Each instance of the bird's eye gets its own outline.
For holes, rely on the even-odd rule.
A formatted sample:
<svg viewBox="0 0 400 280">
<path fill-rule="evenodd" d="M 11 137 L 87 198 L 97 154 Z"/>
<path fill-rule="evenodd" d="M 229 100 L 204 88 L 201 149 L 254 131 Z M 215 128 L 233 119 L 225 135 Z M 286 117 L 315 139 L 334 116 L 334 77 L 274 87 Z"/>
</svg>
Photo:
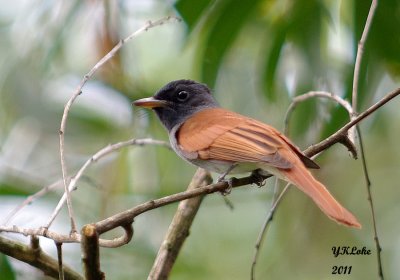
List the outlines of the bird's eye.
<svg viewBox="0 0 400 280">
<path fill-rule="evenodd" d="M 187 101 L 185 100 L 189 97 L 189 93 L 186 91 L 181 91 L 177 93 L 177 100 L 181 102 Z"/>
</svg>

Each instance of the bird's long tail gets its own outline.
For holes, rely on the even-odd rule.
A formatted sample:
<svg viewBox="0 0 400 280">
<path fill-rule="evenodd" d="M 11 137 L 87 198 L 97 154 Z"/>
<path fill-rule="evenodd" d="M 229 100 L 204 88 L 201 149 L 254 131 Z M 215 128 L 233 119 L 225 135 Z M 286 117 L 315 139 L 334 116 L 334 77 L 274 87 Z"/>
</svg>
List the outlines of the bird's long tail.
<svg viewBox="0 0 400 280">
<path fill-rule="evenodd" d="M 340 204 L 329 192 L 324 185 L 315 179 L 311 173 L 300 161 L 290 169 L 281 169 L 279 170 L 281 174 L 287 180 L 296 186 L 310 197 L 327 216 L 337 222 L 337 223 L 356 228 L 361 228 L 361 224 L 357 220 L 352 213 L 351 213 Z"/>
</svg>

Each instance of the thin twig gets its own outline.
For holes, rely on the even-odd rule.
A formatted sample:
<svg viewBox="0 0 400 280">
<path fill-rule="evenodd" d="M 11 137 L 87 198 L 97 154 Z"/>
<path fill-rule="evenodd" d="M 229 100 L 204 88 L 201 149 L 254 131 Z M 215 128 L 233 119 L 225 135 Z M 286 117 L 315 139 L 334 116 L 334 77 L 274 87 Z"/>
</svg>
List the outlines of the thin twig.
<svg viewBox="0 0 400 280">
<path fill-rule="evenodd" d="M 255 246 L 255 250 L 251 267 L 251 280 L 255 280 L 256 279 L 255 275 L 255 271 L 260 251 L 261 246 L 266 235 L 267 230 L 269 225 L 272 221 L 273 220 L 273 216 L 277 207 L 283 198 L 290 185 L 289 183 L 286 185 L 282 192 L 278 195 L 279 183 L 278 185 L 279 180 L 277 177 L 275 181 L 274 196 L 273 201 L 262 227 L 256 242 Z"/>
<path fill-rule="evenodd" d="M 289 120 L 292 113 L 298 104 L 307 100 L 315 97 L 326 98 L 334 101 L 343 107 L 348 112 L 350 120 L 354 119 L 355 115 L 354 111 L 350 103 L 346 100 L 335 94 L 329 92 L 321 91 L 311 91 L 304 94 L 295 97 L 290 104 L 286 112 L 284 121 L 285 125 L 285 133 L 287 136 L 289 129 Z M 353 147 L 355 142 L 355 133 L 353 128 L 348 130 L 348 137 L 351 142 Z M 357 152 L 354 150 L 353 154 Z"/>
<path fill-rule="evenodd" d="M 361 38 L 358 44 L 358 46 L 354 70 L 353 81 L 352 102 L 353 110 L 357 113 L 358 90 L 359 80 L 359 76 L 364 49 L 364 47 L 372 22 L 378 4 L 378 0 L 372 0 L 371 4 L 367 18 Z M 359 138 L 359 143 L 361 151 L 362 164 L 365 177 L 368 200 L 370 208 L 373 226 L 375 246 L 376 246 L 377 254 L 378 275 L 381 280 L 384 279 L 382 263 L 381 255 L 382 249 L 380 245 L 377 229 L 375 212 L 373 202 L 371 190 L 371 182 L 369 178 L 364 149 L 361 135 L 361 131 L 359 127 L 355 126 L 357 130 Z"/>
<path fill-rule="evenodd" d="M 223 181 L 194 189 L 170 195 L 157 199 L 146 202 L 132 208 L 123 212 L 118 213 L 112 216 L 101 221 L 95 223 L 97 229 L 100 234 L 104 233 L 117 227 L 123 224 L 132 223 L 133 219 L 139 215 L 148 211 L 173 203 L 202 195 L 214 193 L 223 191 L 230 187 L 228 182 Z M 238 187 L 251 184 L 257 182 L 253 176 L 246 176 L 248 177 L 239 178 L 235 180 L 232 180 L 232 187 Z"/>
<path fill-rule="evenodd" d="M 289 127 L 289 120 L 292 113 L 299 103 L 303 102 L 311 98 L 318 97 L 330 99 L 334 101 L 346 109 L 349 114 L 349 115 L 353 114 L 353 110 L 350 103 L 346 100 L 337 95 L 334 94 L 330 92 L 322 91 L 309 91 L 309 92 L 299 95 L 294 98 L 293 99 L 287 109 L 284 120 L 285 126 L 285 134 L 287 134 L 287 131 Z"/>
<path fill-rule="evenodd" d="M 317 144 L 311 146 L 304 151 L 307 156 L 311 156 L 317 154 L 322 151 L 325 150 L 334 144 L 340 142 L 341 138 L 345 136 L 348 130 L 359 123 L 378 109 L 394 98 L 400 94 L 400 88 L 397 89 L 388 94 L 383 98 L 367 109 L 345 125 L 333 134 L 327 138 Z"/>
<path fill-rule="evenodd" d="M 359 74 L 360 72 L 362 59 L 364 51 L 364 46 L 370 29 L 377 5 L 377 0 L 372 0 L 370 8 L 364 28 L 361 38 L 358 44 L 354 69 L 353 80 L 352 101 L 352 105 L 354 112 L 357 112 L 358 104 L 358 94 Z"/>
<path fill-rule="evenodd" d="M 97 161 L 101 158 L 105 156 L 122 148 L 133 145 L 143 146 L 144 145 L 154 145 L 163 146 L 171 149 L 170 145 L 164 141 L 156 140 L 149 138 L 145 138 L 141 139 L 132 139 L 125 141 L 116 143 L 105 147 L 101 149 L 88 159 L 78 171 L 74 176 L 74 177 L 69 180 L 68 191 L 70 192 L 76 188 L 78 182 L 84 173 L 87 168 L 93 163 Z M 62 208 L 67 198 L 66 192 L 64 193 L 59 202 L 48 221 L 45 227 L 49 228 L 52 223 Z"/>
<path fill-rule="evenodd" d="M 64 243 L 81 243 L 81 235 L 77 233 L 73 235 L 68 234 L 62 234 L 43 228 L 23 228 L 15 226 L 0 226 L 0 232 L 4 232 L 15 233 L 20 234 L 26 236 L 42 236 L 52 240 L 55 242 Z M 133 229 L 131 224 L 127 225 L 123 224 L 119 225 L 124 229 L 124 234 L 117 238 L 111 240 L 105 239 L 99 239 L 99 243 L 101 247 L 112 248 L 119 247 L 128 243 L 132 239 L 133 235 Z M 1 247 L 0 250 L 1 253 Z"/>
<path fill-rule="evenodd" d="M 65 106 L 62 118 L 59 132 L 60 148 L 60 156 L 62 172 L 62 176 L 64 184 L 64 189 L 66 196 L 68 211 L 70 217 L 71 223 L 71 233 L 76 233 L 76 224 L 75 224 L 69 189 L 67 180 L 68 176 L 68 172 L 66 163 L 65 158 L 65 134 L 67 121 L 69 112 L 72 105 L 75 100 L 82 92 L 82 88 L 86 83 L 97 71 L 101 67 L 115 55 L 121 48 L 125 43 L 131 40 L 136 37 L 142 33 L 147 31 L 152 28 L 162 25 L 172 20 L 176 21 L 180 21 L 180 19 L 173 16 L 169 16 L 153 22 L 151 21 L 148 22 L 142 27 L 124 39 L 120 40 L 120 42 L 108 53 L 100 60 L 94 66 L 84 77 L 75 92 L 68 101 Z"/>
<path fill-rule="evenodd" d="M 374 206 L 372 193 L 371 190 L 371 186 L 372 186 L 368 171 L 366 158 L 361 133 L 359 126 L 357 126 L 357 129 L 359 140 L 362 161 L 363 171 L 364 174 L 367 193 L 367 197 L 370 208 L 370 211 L 372 220 L 374 236 L 375 245 L 377 253 L 377 257 L 378 273 L 379 279 L 384 280 L 382 261 L 381 252 L 382 254 L 382 248 L 380 244 L 377 228 L 377 226 Z"/>
</svg>

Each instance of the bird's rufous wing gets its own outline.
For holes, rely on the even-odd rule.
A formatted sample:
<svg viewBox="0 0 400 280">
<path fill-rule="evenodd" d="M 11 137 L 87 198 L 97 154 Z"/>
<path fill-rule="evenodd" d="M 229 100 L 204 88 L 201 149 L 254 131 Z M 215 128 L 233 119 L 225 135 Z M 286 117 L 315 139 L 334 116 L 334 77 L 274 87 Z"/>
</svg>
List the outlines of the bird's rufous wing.
<svg viewBox="0 0 400 280">
<path fill-rule="evenodd" d="M 293 160 L 286 156 L 286 153 L 280 153 L 281 149 L 288 149 L 293 150 L 307 166 L 316 168 L 318 166 L 314 162 L 302 154 L 300 150 L 274 128 L 258 121 L 220 108 L 211 108 L 199 112 L 194 115 L 182 125 L 177 134 L 177 139 L 181 149 L 191 153 L 196 152 L 199 159 L 215 159 L 238 163 L 245 162 L 263 162 L 273 167 L 285 169 L 291 168 Z"/>
</svg>

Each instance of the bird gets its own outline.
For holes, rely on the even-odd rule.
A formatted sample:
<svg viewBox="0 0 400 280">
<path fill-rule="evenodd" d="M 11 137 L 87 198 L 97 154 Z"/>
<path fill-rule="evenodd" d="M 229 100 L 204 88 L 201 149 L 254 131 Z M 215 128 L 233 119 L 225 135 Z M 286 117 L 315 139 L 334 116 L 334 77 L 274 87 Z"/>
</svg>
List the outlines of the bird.
<svg viewBox="0 0 400 280">
<path fill-rule="evenodd" d="M 212 95 L 210 89 L 207 85 L 188 79 L 182 79 L 170 82 L 156 92 L 154 96 L 140 99 L 133 102 L 133 105 L 153 110 L 168 132 L 170 144 L 177 155 L 189 163 L 209 171 L 224 175 L 257 171 L 261 175 L 273 175 L 294 185 L 312 199 L 325 215 L 339 224 L 360 229 L 361 225 L 353 214 L 339 203 L 330 193 L 327 188 L 312 175 L 308 168 L 320 168 L 313 160 L 303 154 L 299 148 L 287 137 L 271 126 L 260 121 L 254 119 L 220 107 Z"/>
</svg>

